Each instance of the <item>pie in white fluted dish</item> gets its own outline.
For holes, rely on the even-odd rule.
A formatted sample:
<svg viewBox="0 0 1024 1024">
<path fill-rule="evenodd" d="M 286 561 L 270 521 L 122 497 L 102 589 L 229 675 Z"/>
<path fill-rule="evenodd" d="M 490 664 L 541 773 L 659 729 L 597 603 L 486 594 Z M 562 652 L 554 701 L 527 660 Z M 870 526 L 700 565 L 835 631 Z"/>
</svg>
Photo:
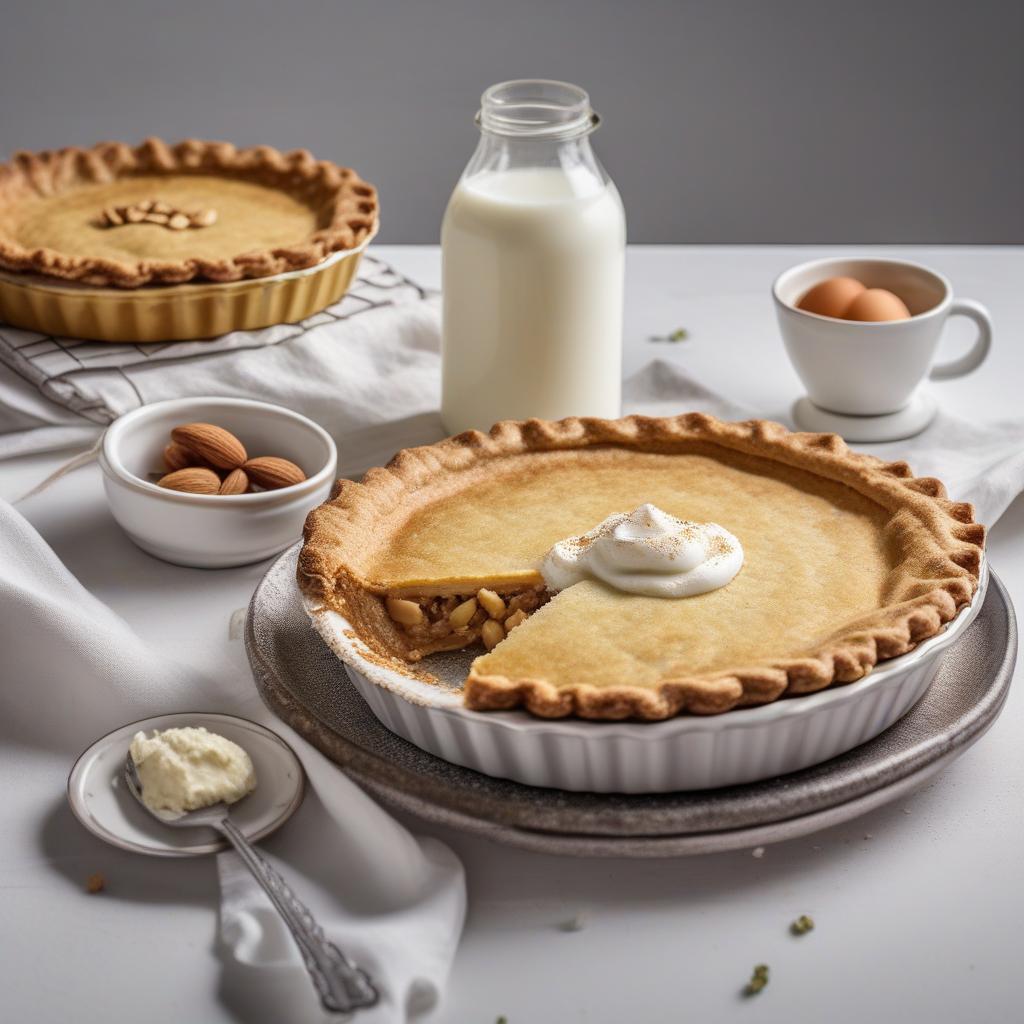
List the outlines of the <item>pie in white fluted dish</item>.
<svg viewBox="0 0 1024 1024">
<path fill-rule="evenodd" d="M 682 714 L 707 715 L 747 708 L 854 682 L 937 635 L 976 597 L 981 576 L 985 532 L 968 504 L 949 500 L 939 480 L 914 477 L 908 466 L 852 452 L 834 435 L 792 433 L 771 421 L 722 422 L 701 413 L 669 418 L 508 422 L 398 454 L 386 468 L 371 470 L 361 482 L 341 481 L 333 498 L 308 516 L 297 576 L 313 619 L 343 623 L 352 645 L 334 647 L 347 663 L 363 672 L 369 663 L 431 687 L 431 663 L 439 652 L 480 647 L 461 688 L 461 698 L 473 712 L 522 708 L 536 716 L 653 722 Z M 551 594 L 538 566 L 551 545 L 647 501 L 682 519 L 718 523 L 743 542 L 744 567 L 729 585 L 691 598 L 638 597 L 589 579 Z"/>
</svg>

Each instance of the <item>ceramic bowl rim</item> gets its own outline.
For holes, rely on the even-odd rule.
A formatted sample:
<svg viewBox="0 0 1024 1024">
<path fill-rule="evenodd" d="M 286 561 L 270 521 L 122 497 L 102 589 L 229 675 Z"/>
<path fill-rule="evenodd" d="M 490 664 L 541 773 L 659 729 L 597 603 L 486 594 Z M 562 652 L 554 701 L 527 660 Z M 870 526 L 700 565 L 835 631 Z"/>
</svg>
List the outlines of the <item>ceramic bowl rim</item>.
<svg viewBox="0 0 1024 1024">
<path fill-rule="evenodd" d="M 190 396 L 185 398 L 168 399 L 142 405 L 122 415 L 107 427 L 102 438 L 100 463 L 103 472 L 111 479 L 137 492 L 168 502 L 209 508 L 260 507 L 276 505 L 291 498 L 304 496 L 317 490 L 335 475 L 338 455 L 336 444 L 324 428 L 306 416 L 280 405 L 257 400 L 217 396 Z M 149 419 L 170 407 L 186 408 L 211 404 L 231 408 L 259 410 L 297 422 L 308 429 L 324 446 L 327 456 L 320 468 L 301 483 L 274 490 L 238 495 L 206 495 L 169 490 L 141 478 L 127 469 L 120 457 L 119 444 L 126 431 L 139 420 Z"/>
<path fill-rule="evenodd" d="M 916 324 L 933 317 L 943 315 L 953 302 L 953 291 L 951 283 L 945 275 L 931 267 L 913 260 L 892 257 L 850 256 L 826 257 L 807 261 L 791 266 L 777 275 L 771 287 L 772 296 L 777 306 L 797 316 L 820 322 L 844 325 L 848 328 L 897 329 L 908 324 Z M 943 287 L 943 297 L 937 304 L 904 320 L 882 321 L 855 321 L 826 316 L 798 308 L 781 297 L 779 289 L 786 283 L 788 278 L 801 271 L 849 263 L 865 263 L 886 264 L 897 267 L 907 267 L 933 278 Z"/>
</svg>

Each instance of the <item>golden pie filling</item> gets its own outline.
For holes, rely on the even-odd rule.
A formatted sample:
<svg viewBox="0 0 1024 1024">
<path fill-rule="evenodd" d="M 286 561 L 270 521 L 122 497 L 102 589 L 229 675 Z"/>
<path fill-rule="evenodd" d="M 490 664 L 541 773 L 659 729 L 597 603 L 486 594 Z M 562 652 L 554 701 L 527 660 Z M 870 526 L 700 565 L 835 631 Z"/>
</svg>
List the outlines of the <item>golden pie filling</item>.
<svg viewBox="0 0 1024 1024">
<path fill-rule="evenodd" d="M 431 502 L 412 516 L 371 570 L 391 594 L 427 593 L 453 576 L 507 593 L 512 575 L 534 578 L 544 553 L 568 534 L 583 532 L 610 515 L 632 506 L 640 496 L 679 518 L 719 523 L 742 540 L 745 553 L 744 569 L 729 586 L 697 597 L 672 599 L 623 595 L 602 584 L 582 582 L 557 595 L 541 618 L 474 665 L 474 674 L 545 678 L 556 686 L 574 682 L 582 670 L 589 685 L 606 686 L 625 680 L 648 685 L 675 669 L 695 673 L 727 669 L 769 656 L 806 655 L 837 625 L 879 606 L 898 555 L 887 538 L 885 511 L 842 485 L 802 480 L 799 471 L 759 473 L 759 467 L 716 458 L 604 451 L 569 460 L 557 453 L 514 468 L 515 483 L 503 473 L 452 496 Z"/>
<path fill-rule="evenodd" d="M 658 451 L 605 444 L 565 448 L 553 423 L 550 449 L 531 450 L 521 439 L 508 451 L 466 453 L 472 434 L 404 454 L 311 515 L 300 570 L 301 583 L 341 609 L 371 648 L 398 661 L 421 661 L 434 651 L 481 644 L 463 691 L 469 707 L 491 709 L 524 706 L 538 715 L 661 718 L 684 711 L 712 713 L 861 678 L 877 661 L 902 653 L 939 629 L 974 594 L 984 529 L 971 521 L 969 506 L 946 501 L 936 480 L 922 487 L 905 470 L 849 453 L 837 438 L 807 448 L 814 435 L 791 435 L 775 425 L 779 444 L 750 439 L 750 424 L 722 424 L 704 416 L 641 423 L 694 423 L 693 435 L 646 443 Z M 642 597 L 587 578 L 552 595 L 538 569 L 553 544 L 647 501 L 677 519 L 719 524 L 743 544 L 743 567 L 727 585 L 692 597 Z M 341 554 L 323 588 L 314 583 L 325 562 Z M 590 421 L 616 426 L 627 421 Z"/>
<path fill-rule="evenodd" d="M 72 192 L 28 200 L 11 215 L 10 237 L 27 249 L 47 248 L 70 257 L 86 257 L 131 263 L 143 259 L 170 260 L 199 259 L 219 262 L 256 250 L 299 245 L 319 227 L 317 211 L 289 194 L 257 183 L 207 175 L 146 175 L 109 182 L 83 184 Z M 103 218 L 104 210 L 149 202 L 180 210 L 213 210 L 217 217 L 211 225 L 177 231 L 169 229 L 165 213 L 150 213 L 138 221 L 112 225 Z"/>
</svg>

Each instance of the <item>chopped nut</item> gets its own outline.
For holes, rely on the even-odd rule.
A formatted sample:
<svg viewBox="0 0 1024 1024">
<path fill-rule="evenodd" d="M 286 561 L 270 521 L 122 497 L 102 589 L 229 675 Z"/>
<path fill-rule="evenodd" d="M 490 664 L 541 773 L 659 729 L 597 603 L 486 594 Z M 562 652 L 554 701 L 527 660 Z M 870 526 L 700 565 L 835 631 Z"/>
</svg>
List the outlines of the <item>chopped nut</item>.
<svg viewBox="0 0 1024 1024">
<path fill-rule="evenodd" d="M 791 923 L 790 928 L 791 932 L 795 935 L 803 935 L 815 928 L 813 919 L 807 915 L 801 915 Z"/>
<path fill-rule="evenodd" d="M 528 617 L 526 612 L 521 609 L 518 609 L 507 617 L 504 623 L 504 627 L 508 632 L 523 622 Z"/>
<path fill-rule="evenodd" d="M 744 990 L 744 995 L 751 996 L 760 993 L 768 983 L 769 977 L 769 969 L 767 965 L 763 964 L 759 964 L 754 967 L 752 975 Z"/>
<path fill-rule="evenodd" d="M 507 610 L 504 600 L 495 592 L 486 588 L 481 588 L 477 594 L 477 600 L 491 618 L 500 621 L 505 615 Z"/>
<path fill-rule="evenodd" d="M 398 598 L 387 598 L 386 605 L 388 613 L 393 620 L 401 625 L 412 626 L 421 624 L 425 618 L 422 608 L 414 601 Z"/>
<path fill-rule="evenodd" d="M 104 890 L 105 886 L 105 879 L 103 875 L 97 872 L 89 876 L 86 881 L 86 891 L 91 894 L 95 894 Z"/>
<path fill-rule="evenodd" d="M 514 612 L 520 609 L 527 613 L 534 611 L 548 600 L 549 595 L 541 588 L 535 588 L 512 595 L 507 602 L 509 611 Z"/>
<path fill-rule="evenodd" d="M 454 629 L 458 629 L 466 627 L 477 610 L 477 600 L 474 598 L 470 598 L 457 606 L 449 615 L 448 620 L 450 624 Z"/>
<path fill-rule="evenodd" d="M 104 209 L 99 218 L 99 222 L 109 227 L 129 223 L 142 223 L 159 224 L 176 231 L 185 230 L 191 227 L 205 227 L 213 224 L 217 218 L 216 210 L 189 211 L 177 208 L 167 202 L 151 199 L 134 202 L 127 206 L 114 206 Z"/>
<path fill-rule="evenodd" d="M 493 649 L 506 635 L 501 623 L 493 619 L 489 619 L 481 626 L 481 638 L 488 650 Z"/>
</svg>

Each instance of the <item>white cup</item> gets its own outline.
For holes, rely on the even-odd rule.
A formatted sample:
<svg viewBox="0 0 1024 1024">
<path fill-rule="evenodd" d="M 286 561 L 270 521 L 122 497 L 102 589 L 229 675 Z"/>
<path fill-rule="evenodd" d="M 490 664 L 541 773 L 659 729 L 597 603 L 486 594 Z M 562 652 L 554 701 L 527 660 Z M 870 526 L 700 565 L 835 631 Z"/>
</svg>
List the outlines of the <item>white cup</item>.
<svg viewBox="0 0 1024 1024">
<path fill-rule="evenodd" d="M 905 408 L 924 379 L 943 380 L 967 375 L 981 365 L 990 350 L 992 329 L 990 317 L 983 305 L 968 299 L 954 299 L 950 283 L 941 273 L 906 260 L 833 258 L 808 262 L 786 270 L 775 281 L 772 291 L 779 325 L 787 352 L 813 403 L 824 410 L 847 415 L 864 416 L 890 414 Z M 885 288 L 900 296 L 912 314 L 907 320 L 881 322 L 861 322 L 830 318 L 795 308 L 808 289 L 829 277 L 851 276 L 869 288 Z M 944 324 L 950 315 L 965 315 L 975 322 L 979 332 L 970 350 L 958 359 L 932 365 Z"/>
</svg>

